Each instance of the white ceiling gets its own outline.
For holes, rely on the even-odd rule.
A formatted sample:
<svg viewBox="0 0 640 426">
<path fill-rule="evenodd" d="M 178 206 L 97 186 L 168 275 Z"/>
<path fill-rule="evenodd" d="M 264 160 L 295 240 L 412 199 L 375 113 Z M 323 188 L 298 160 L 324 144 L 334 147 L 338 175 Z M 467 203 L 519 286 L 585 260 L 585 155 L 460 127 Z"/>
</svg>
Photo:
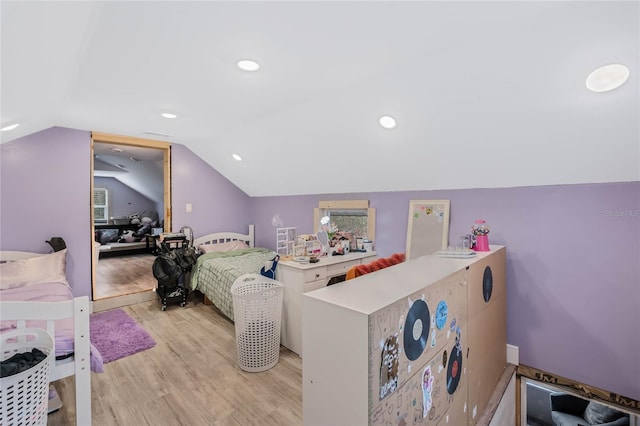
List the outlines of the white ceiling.
<svg viewBox="0 0 640 426">
<path fill-rule="evenodd" d="M 114 178 L 157 203 L 162 203 L 164 199 L 164 151 L 160 149 L 118 145 L 106 143 L 94 142 L 94 176 Z"/>
<path fill-rule="evenodd" d="M 103 2 L 1 2 L 2 46 L 2 127 L 19 121 L 21 127 L 2 134 L 2 143 L 55 125 L 182 143 L 251 196 L 327 193 L 519 186 L 640 180 L 639 94 L 640 10 L 639 1 L 472 2 L 364 2 L 217 2 L 213 1 Z M 632 75 L 622 87 L 606 94 L 586 91 L 585 78 L 594 68 L 614 62 L 627 64 Z M 263 65 L 258 73 L 245 73 L 235 67 L 237 60 L 253 58 Z M 378 117 L 388 114 L 397 118 L 398 128 L 388 131 L 377 124 Z M 162 111 L 179 115 L 174 121 L 159 117 Z M 239 163 L 230 157 L 235 152 L 245 160 Z M 163 133 L 171 137 L 157 137 L 144 132 Z"/>
</svg>

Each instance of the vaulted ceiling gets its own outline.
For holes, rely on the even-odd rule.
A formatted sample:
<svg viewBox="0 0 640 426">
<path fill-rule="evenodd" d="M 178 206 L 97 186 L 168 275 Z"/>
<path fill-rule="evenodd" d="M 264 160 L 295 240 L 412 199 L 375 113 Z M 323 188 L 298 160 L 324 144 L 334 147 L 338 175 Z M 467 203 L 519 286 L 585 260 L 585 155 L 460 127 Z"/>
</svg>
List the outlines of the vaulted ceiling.
<svg viewBox="0 0 640 426">
<path fill-rule="evenodd" d="M 640 10 L 638 1 L 473 2 L 393 1 L 319 2 L 303 1 L 273 2 L 164 1 L 152 2 L 32 2 L 3 0 L 0 6 L 2 30 L 1 101 L 2 127 L 19 122 L 19 128 L 1 133 L 3 143 L 54 125 L 182 143 L 251 196 L 520 186 L 640 180 L 639 94 Z M 593 69 L 609 63 L 623 63 L 631 70 L 627 83 L 612 92 L 594 93 L 585 88 L 585 79 Z M 241 71 L 235 66 L 240 59 L 253 59 L 262 65 L 258 72 Z M 384 130 L 377 122 L 382 115 L 394 116 L 397 128 Z M 165 111 L 178 115 L 174 120 L 159 116 Z"/>
<path fill-rule="evenodd" d="M 158 204 L 162 204 L 164 200 L 164 150 L 144 147 L 114 145 L 108 143 L 94 142 L 94 176 L 101 177 L 111 177 L 138 192 Z"/>
</svg>

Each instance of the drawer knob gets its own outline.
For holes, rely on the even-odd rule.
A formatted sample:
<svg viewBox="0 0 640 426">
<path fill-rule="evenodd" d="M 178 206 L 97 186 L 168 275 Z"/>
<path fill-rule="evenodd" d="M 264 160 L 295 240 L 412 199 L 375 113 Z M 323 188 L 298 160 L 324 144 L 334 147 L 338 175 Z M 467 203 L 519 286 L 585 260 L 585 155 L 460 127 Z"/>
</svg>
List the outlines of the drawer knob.
<svg viewBox="0 0 640 426">
<path fill-rule="evenodd" d="M 316 278 L 319 278 L 320 276 L 319 272 L 318 274 L 317 272 L 315 275 Z"/>
</svg>

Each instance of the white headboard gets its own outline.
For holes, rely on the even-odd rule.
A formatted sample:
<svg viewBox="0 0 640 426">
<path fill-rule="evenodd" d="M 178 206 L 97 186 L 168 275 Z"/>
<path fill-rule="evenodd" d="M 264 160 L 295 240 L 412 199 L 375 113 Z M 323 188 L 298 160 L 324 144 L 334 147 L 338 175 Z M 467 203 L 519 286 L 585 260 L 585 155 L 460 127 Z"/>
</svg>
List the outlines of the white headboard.
<svg viewBox="0 0 640 426">
<path fill-rule="evenodd" d="M 224 232 L 209 234 L 195 239 L 193 243 L 194 247 L 196 247 L 202 244 L 218 244 L 227 242 L 240 240 L 245 242 L 249 247 L 254 247 L 254 225 L 250 223 L 249 228 L 249 234 L 242 234 L 231 232 Z"/>
</svg>

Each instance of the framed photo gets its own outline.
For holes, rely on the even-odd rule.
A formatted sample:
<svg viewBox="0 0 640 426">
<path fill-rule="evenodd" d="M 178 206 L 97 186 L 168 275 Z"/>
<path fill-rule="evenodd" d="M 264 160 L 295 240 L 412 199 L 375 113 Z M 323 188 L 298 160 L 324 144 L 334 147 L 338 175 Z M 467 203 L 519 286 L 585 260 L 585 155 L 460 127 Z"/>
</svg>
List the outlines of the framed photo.
<svg viewBox="0 0 640 426">
<path fill-rule="evenodd" d="M 315 240 L 309 240 L 311 241 L 307 241 L 305 247 L 307 255 L 319 255 L 321 252 L 321 245 L 319 241 Z"/>
<path fill-rule="evenodd" d="M 296 245 L 294 246 L 293 247 L 293 256 L 295 257 L 304 256 L 305 254 L 305 245 Z"/>
</svg>

